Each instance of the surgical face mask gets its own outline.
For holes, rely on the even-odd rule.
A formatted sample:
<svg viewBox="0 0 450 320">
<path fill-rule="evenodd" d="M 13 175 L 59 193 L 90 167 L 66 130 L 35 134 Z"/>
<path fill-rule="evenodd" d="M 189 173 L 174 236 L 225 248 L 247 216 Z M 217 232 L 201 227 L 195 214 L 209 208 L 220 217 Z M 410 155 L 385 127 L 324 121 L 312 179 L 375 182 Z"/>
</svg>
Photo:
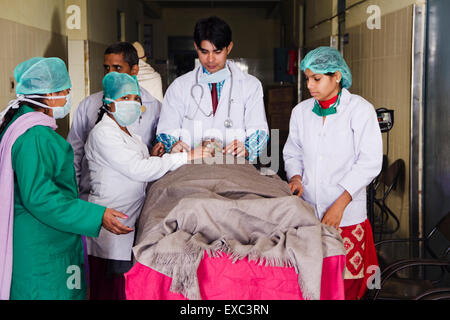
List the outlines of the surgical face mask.
<svg viewBox="0 0 450 320">
<path fill-rule="evenodd" d="M 141 115 L 141 104 L 136 101 L 115 101 L 111 99 L 104 99 L 108 101 L 114 102 L 115 106 L 115 112 L 107 112 L 112 114 L 120 126 L 125 127 L 130 125 L 134 123 Z"/>
<path fill-rule="evenodd" d="M 66 117 L 70 112 L 72 104 L 72 97 L 70 91 L 69 94 L 64 96 L 51 96 L 31 95 L 27 95 L 18 97 L 17 101 L 22 101 L 31 103 L 34 105 L 40 106 L 47 109 L 52 109 L 53 111 L 53 118 L 56 119 L 61 119 Z M 62 99 L 66 99 L 66 102 L 64 106 L 60 107 L 50 107 L 47 105 L 34 100 L 29 100 L 34 98 L 38 98 L 43 99 L 41 98 L 52 100 Z"/>
<path fill-rule="evenodd" d="M 72 104 L 72 97 L 70 93 L 66 96 L 65 95 L 66 101 L 66 102 L 64 106 L 62 107 L 53 107 L 53 118 L 56 119 L 62 119 L 66 117 L 70 112 Z M 56 97 L 50 97 L 53 99 Z M 56 98 L 60 98 L 62 97 L 58 97 Z"/>
<path fill-rule="evenodd" d="M 203 73 L 200 77 L 199 83 L 209 84 L 210 83 L 219 83 L 229 78 L 230 76 L 230 72 L 226 66 L 225 68 L 212 74 L 209 74 Z"/>
</svg>

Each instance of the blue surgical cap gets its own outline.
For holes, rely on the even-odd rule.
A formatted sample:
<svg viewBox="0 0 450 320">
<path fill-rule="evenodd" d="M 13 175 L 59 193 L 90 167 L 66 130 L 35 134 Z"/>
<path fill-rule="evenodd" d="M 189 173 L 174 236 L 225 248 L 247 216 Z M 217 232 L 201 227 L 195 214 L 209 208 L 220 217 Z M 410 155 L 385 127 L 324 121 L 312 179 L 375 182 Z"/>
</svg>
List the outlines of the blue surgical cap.
<svg viewBox="0 0 450 320">
<path fill-rule="evenodd" d="M 62 91 L 71 88 L 72 86 L 66 65 L 60 58 L 49 58 L 35 57 L 21 63 L 15 68 L 14 75 L 17 83 L 16 94 L 30 95 L 31 94 L 47 94 Z"/>
<path fill-rule="evenodd" d="M 334 73 L 338 71 L 342 74 L 342 87 L 347 89 L 351 87 L 352 83 L 352 75 L 350 70 L 347 64 L 339 51 L 334 48 L 330 47 L 320 47 L 308 53 L 301 63 L 301 70 L 305 71 L 309 68 L 313 73 L 320 74 Z"/>
<path fill-rule="evenodd" d="M 140 91 L 138 82 L 136 76 L 131 76 L 125 73 L 111 72 L 106 75 L 103 80 L 103 89 L 104 97 L 109 99 L 116 100 L 124 96 L 131 94 L 138 95 L 140 96 Z M 105 103 L 110 103 L 110 101 L 105 101 Z"/>
</svg>

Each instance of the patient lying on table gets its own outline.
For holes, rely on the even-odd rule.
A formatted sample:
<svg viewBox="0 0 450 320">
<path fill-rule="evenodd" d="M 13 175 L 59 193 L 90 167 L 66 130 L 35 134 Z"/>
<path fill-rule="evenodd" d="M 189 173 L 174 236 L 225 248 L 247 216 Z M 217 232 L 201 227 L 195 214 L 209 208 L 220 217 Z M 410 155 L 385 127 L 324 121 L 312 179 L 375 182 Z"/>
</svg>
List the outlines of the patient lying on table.
<svg viewBox="0 0 450 320">
<path fill-rule="evenodd" d="M 305 297 L 312 299 L 319 299 L 322 260 L 326 257 L 345 254 L 341 238 L 335 229 L 321 224 L 308 204 L 292 194 L 288 184 L 277 176 L 264 176 L 250 163 L 235 164 L 236 158 L 217 152 L 209 163 L 186 165 L 166 175 L 149 186 L 146 200 L 138 223 L 136 241 L 133 250 L 135 258 L 138 262 L 172 278 L 171 291 L 181 293 L 189 299 L 201 299 L 197 283 L 197 268 L 205 252 L 212 256 L 224 253 L 229 254 L 236 260 L 246 258 L 273 266 L 285 266 L 294 267 L 299 276 L 299 284 Z M 203 141 L 218 150 L 223 149 L 214 141 Z"/>
</svg>

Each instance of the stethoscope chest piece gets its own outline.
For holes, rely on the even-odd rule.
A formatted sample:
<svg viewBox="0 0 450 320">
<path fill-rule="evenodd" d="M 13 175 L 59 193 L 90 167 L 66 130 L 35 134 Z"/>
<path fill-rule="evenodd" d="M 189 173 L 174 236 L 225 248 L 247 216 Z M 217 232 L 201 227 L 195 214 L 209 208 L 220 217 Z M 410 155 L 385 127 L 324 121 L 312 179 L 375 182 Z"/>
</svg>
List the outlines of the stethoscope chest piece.
<svg viewBox="0 0 450 320">
<path fill-rule="evenodd" d="M 232 128 L 233 124 L 232 120 L 228 118 L 228 119 L 225 120 L 224 123 L 225 128 L 230 129 L 228 128 Z"/>
</svg>

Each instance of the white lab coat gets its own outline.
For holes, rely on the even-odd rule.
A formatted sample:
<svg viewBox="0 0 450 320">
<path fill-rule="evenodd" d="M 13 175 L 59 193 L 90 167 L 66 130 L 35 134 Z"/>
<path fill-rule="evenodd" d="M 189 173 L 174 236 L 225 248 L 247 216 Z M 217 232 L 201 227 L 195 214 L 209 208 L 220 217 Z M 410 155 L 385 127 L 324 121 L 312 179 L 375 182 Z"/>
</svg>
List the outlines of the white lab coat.
<svg viewBox="0 0 450 320">
<path fill-rule="evenodd" d="M 83 100 L 78 107 L 75 112 L 71 127 L 67 139 L 67 141 L 71 144 L 74 151 L 74 163 L 81 200 L 82 199 L 87 201 L 90 189 L 87 162 L 85 158 L 84 146 L 90 132 L 94 127 L 98 117 L 99 108 L 102 106 L 103 90 L 90 96 Z M 142 103 L 146 108 L 146 111 L 142 114 L 142 118 L 128 127 L 140 137 L 150 150 L 152 148 L 152 144 L 155 138 L 156 128 L 158 122 L 162 104 L 143 88 L 140 88 Z"/>
<path fill-rule="evenodd" d="M 381 132 L 374 107 L 360 96 L 354 95 L 344 88 L 340 104 L 337 108 L 337 114 L 328 116 L 323 125 L 323 119 L 312 112 L 314 105 L 314 99 L 306 100 L 295 107 L 291 115 L 289 136 L 283 151 L 286 172 L 288 180 L 297 175 L 301 175 L 304 191 L 302 198 L 315 208 L 316 216 L 321 220 L 327 210 L 346 189 L 353 199 L 344 212 L 340 227 L 355 225 L 363 222 L 367 219 L 366 194 L 366 188 L 370 183 L 381 171 L 383 154 Z"/>
<path fill-rule="evenodd" d="M 122 223 L 134 229 L 136 220 L 140 214 L 145 198 L 147 182 L 159 179 L 169 171 L 174 170 L 187 163 L 187 153 L 165 154 L 162 158 L 156 157 L 149 157 L 148 147 L 142 142 L 140 137 L 129 130 L 132 136 L 127 135 L 120 128 L 106 113 L 101 120 L 90 133 L 85 146 L 85 153 L 89 169 L 91 190 L 87 201 L 117 210 L 127 215 L 129 218 L 124 220 L 119 219 Z M 134 231 L 125 235 L 115 235 L 102 227 L 98 238 L 87 238 L 88 254 L 106 259 L 130 261 L 132 257 L 132 249 L 134 238 Z"/>
<path fill-rule="evenodd" d="M 180 139 L 192 147 L 196 147 L 204 138 L 214 138 L 222 141 L 225 146 L 236 139 L 242 142 L 249 136 L 257 130 L 262 130 L 269 133 L 264 106 L 262 85 L 258 79 L 253 76 L 244 73 L 233 63 L 228 60 L 227 65 L 232 74 L 232 83 L 227 79 L 222 87 L 220 99 L 215 116 L 206 117 L 212 110 L 212 102 L 211 93 L 208 84 L 200 84 L 204 93 L 200 102 L 201 88 L 196 86 L 193 93 L 195 101 L 191 95 L 191 90 L 196 82 L 195 78 L 197 74 L 199 79 L 202 72 L 201 65 L 192 71 L 176 79 L 169 87 L 164 97 L 160 119 L 157 130 L 157 134 L 165 133 Z M 232 88 L 232 98 L 230 116 L 234 126 L 230 129 L 225 128 L 224 123 L 228 116 L 228 112 L 230 88 Z M 196 102 L 200 104 L 201 110 L 198 110 Z M 190 121 L 187 117 L 195 119 Z"/>
</svg>

